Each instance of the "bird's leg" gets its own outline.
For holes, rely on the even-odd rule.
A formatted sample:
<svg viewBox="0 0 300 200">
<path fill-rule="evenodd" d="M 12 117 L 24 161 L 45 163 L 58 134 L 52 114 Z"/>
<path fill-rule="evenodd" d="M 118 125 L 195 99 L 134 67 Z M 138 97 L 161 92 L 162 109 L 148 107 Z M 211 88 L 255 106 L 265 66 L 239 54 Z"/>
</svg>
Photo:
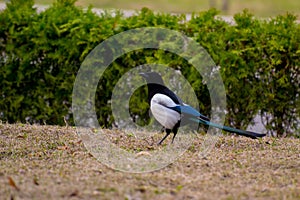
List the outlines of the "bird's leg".
<svg viewBox="0 0 300 200">
<path fill-rule="evenodd" d="M 158 144 L 158 145 L 162 145 L 160 144 L 170 135 L 171 131 L 170 129 L 166 129 L 166 135 L 162 138 Z"/>
<path fill-rule="evenodd" d="M 174 134 L 172 140 L 172 145 L 173 143 L 175 138 L 178 131 L 178 129 L 176 128 L 174 128 L 173 131 Z"/>
</svg>

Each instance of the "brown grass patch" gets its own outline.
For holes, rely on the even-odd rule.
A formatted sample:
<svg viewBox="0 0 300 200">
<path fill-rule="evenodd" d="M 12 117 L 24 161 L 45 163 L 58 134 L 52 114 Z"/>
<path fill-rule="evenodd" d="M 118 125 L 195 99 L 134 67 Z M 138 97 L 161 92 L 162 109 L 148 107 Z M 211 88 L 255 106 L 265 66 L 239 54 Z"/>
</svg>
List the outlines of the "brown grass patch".
<svg viewBox="0 0 300 200">
<path fill-rule="evenodd" d="M 201 146 L 202 136 L 197 137 L 189 149 L 176 161 L 167 167 L 155 172 L 136 174 L 119 172 L 111 169 L 98 162 L 95 158 L 88 153 L 73 127 L 43 126 L 16 124 L 12 125 L 0 123 L 0 196 L 4 199 L 90 199 L 94 198 L 101 199 L 300 199 L 300 139 L 284 138 L 280 139 L 268 138 L 257 140 L 233 136 L 222 136 L 218 141 L 213 150 L 205 157 L 199 157 L 199 150 Z M 119 140 L 122 146 L 139 149 L 144 147 L 139 156 L 147 156 L 146 150 L 150 152 L 158 147 L 154 144 L 152 145 L 142 140 L 138 141 L 129 135 L 123 135 Z"/>
</svg>

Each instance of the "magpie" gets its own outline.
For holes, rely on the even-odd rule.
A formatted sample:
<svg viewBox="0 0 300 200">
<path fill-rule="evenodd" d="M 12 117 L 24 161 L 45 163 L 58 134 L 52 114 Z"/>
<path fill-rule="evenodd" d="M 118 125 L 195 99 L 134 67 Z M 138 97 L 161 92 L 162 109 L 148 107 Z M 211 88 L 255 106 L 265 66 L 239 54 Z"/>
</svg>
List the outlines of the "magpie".
<svg viewBox="0 0 300 200">
<path fill-rule="evenodd" d="M 209 118 L 203 115 L 194 108 L 183 102 L 176 94 L 166 87 L 162 78 L 157 72 L 146 72 L 144 73 L 138 73 L 147 81 L 148 95 L 148 104 L 149 102 L 151 112 L 155 119 L 162 125 L 164 130 L 166 131 L 166 135 L 159 141 L 158 145 L 161 145 L 164 140 L 173 132 L 172 144 L 173 143 L 177 133 L 180 126 L 186 125 L 190 123 L 196 123 L 214 127 L 221 129 L 228 132 L 233 133 L 254 139 L 266 136 L 266 134 L 257 133 L 249 131 L 242 130 L 230 127 L 217 124 L 210 121 Z"/>
</svg>

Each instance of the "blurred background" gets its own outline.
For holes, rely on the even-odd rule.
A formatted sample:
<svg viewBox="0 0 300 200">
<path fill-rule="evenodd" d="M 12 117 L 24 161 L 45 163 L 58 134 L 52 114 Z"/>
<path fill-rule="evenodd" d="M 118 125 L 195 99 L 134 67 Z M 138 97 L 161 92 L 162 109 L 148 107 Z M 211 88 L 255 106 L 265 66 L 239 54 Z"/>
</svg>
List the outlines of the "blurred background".
<svg viewBox="0 0 300 200">
<path fill-rule="evenodd" d="M 77 71 L 87 54 L 101 42 L 115 34 L 138 27 L 157 26 L 180 31 L 198 42 L 211 55 L 217 66 L 221 66 L 221 71 L 227 94 L 227 124 L 242 129 L 248 128 L 257 132 L 264 132 L 264 127 L 273 135 L 300 135 L 299 111 L 300 37 L 300 21 L 295 22 L 300 15 L 300 0 L 251 0 L 184 0 L 142 0 L 138 1 L 128 0 L 36 0 L 34 4 L 43 5 L 38 8 L 46 12 L 35 12 L 33 0 L 12 0 L 6 10 L 0 13 L 0 55 L 0 80 L 0 104 L 0 120 L 14 123 L 18 121 L 30 123 L 59 124 L 73 123 L 71 104 L 72 90 Z M 106 127 L 111 127 L 114 122 L 111 112 L 111 91 L 121 76 L 133 66 L 156 63 L 165 64 L 180 71 L 192 84 L 199 99 L 201 112 L 205 115 L 210 114 L 210 98 L 209 93 L 200 76 L 194 76 L 193 68 L 180 57 L 153 49 L 144 51 L 131 52 L 119 58 L 112 65 L 106 76 L 99 84 L 96 102 L 98 120 Z M 148 104 L 140 98 L 145 93 L 145 87 L 131 100 L 132 104 L 131 115 L 143 123 L 148 115 Z M 101 9 L 123 9 L 125 16 L 135 10 L 141 11 L 132 16 L 123 18 L 114 12 L 101 12 Z M 182 18 L 167 13 L 193 13 L 197 13 L 183 24 Z M 229 18 L 235 14 L 236 27 L 222 20 Z M 210 7 L 221 11 L 222 19 L 215 17 L 218 13 Z M 100 10 L 83 9 L 91 5 Z M 256 123 L 254 130 L 250 126 L 253 118 Z M 2 0 L 0 9 L 4 9 L 5 5 Z M 241 12 L 247 8 L 250 12 Z M 165 12 L 157 15 L 156 11 Z M 145 7 L 152 9 L 141 9 Z"/>
<path fill-rule="evenodd" d="M 92 5 L 93 7 L 109 9 L 109 8 L 124 9 L 137 9 L 139 10 L 144 7 L 147 7 L 153 10 L 158 11 L 178 13 L 189 13 L 201 11 L 206 10 L 213 7 L 221 11 L 221 15 L 232 15 L 246 9 L 253 13 L 257 16 L 262 17 L 267 17 L 274 16 L 288 12 L 296 14 L 300 20 L 300 0 L 233 0 L 138 0 L 140 1 L 134 0 L 78 0 L 76 3 L 77 5 L 85 7 Z M 38 4 L 51 4 L 54 0 L 36 0 L 35 2 Z"/>
</svg>

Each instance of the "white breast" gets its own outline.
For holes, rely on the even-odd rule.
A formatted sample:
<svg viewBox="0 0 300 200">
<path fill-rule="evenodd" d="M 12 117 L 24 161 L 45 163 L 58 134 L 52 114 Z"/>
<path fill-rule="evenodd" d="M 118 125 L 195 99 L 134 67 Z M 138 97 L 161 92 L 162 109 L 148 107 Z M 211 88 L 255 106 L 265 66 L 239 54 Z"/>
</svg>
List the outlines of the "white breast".
<svg viewBox="0 0 300 200">
<path fill-rule="evenodd" d="M 176 102 L 175 104 L 172 99 L 165 95 L 161 94 L 155 94 L 151 100 L 151 102 L 150 109 L 155 119 L 162 125 L 166 128 L 171 129 L 175 126 L 175 125 L 180 119 L 180 114 L 177 112 L 166 107 L 166 106 L 171 107 L 172 107 L 176 106 Z"/>
</svg>

